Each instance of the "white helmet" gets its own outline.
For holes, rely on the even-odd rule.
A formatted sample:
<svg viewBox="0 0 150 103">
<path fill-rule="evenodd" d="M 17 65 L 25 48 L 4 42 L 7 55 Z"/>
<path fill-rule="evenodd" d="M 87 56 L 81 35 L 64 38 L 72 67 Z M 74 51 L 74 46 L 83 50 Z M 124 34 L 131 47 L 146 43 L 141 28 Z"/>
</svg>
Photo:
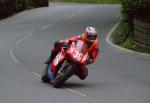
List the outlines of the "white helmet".
<svg viewBox="0 0 150 103">
<path fill-rule="evenodd" d="M 93 27 L 88 27 L 85 29 L 86 37 L 87 35 L 87 40 L 90 40 L 88 41 L 93 42 L 95 39 L 96 41 L 97 36 L 97 32 L 95 28 Z"/>
</svg>

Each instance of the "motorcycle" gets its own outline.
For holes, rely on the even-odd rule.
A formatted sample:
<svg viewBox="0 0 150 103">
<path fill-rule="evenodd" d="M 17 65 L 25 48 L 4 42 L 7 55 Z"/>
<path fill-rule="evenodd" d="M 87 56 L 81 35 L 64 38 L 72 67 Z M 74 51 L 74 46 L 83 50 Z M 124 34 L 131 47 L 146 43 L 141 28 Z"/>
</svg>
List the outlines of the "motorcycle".
<svg viewBox="0 0 150 103">
<path fill-rule="evenodd" d="M 42 81 L 45 82 L 52 82 L 54 87 L 57 88 L 61 86 L 67 79 L 74 75 L 77 69 L 79 69 L 79 67 L 86 66 L 86 61 L 88 57 L 88 51 L 86 43 L 85 43 L 81 40 L 79 40 L 75 42 L 70 43 L 72 44 L 62 46 L 60 51 L 55 58 L 51 63 L 51 65 L 48 65 L 46 69 L 44 71 L 41 77 Z M 50 76 L 51 74 L 51 78 Z"/>
</svg>

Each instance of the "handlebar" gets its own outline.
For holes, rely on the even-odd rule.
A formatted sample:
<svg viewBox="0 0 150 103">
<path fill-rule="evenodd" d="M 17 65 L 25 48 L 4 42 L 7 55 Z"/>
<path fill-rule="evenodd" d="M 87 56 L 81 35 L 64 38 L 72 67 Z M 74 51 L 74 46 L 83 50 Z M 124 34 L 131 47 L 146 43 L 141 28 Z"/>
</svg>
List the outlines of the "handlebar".
<svg viewBox="0 0 150 103">
<path fill-rule="evenodd" d="M 68 43 L 64 43 L 63 42 L 62 47 L 64 50 L 68 50 L 69 47 L 70 49 L 70 44 Z"/>
</svg>

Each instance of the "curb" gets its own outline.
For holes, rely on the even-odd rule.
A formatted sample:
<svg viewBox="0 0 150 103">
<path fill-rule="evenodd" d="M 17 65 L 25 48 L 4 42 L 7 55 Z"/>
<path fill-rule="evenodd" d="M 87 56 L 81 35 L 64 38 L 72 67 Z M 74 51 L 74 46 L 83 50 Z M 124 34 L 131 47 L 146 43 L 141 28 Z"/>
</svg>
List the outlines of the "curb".
<svg viewBox="0 0 150 103">
<path fill-rule="evenodd" d="M 111 37 L 112 39 L 112 35 L 118 26 L 119 24 L 119 22 L 117 22 L 110 31 L 106 37 L 106 40 L 108 44 L 118 49 L 120 49 L 124 51 L 132 53 L 141 55 L 146 56 L 150 56 L 150 54 L 137 52 L 132 50 L 127 49 L 120 46 L 116 45 L 113 43 Z"/>
</svg>

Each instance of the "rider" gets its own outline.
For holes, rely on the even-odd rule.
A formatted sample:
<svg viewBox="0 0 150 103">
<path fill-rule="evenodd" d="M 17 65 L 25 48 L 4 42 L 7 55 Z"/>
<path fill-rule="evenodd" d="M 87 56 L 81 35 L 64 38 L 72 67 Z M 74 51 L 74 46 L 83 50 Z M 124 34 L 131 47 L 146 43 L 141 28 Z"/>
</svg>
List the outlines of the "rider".
<svg viewBox="0 0 150 103">
<path fill-rule="evenodd" d="M 88 65 L 93 63 L 95 60 L 99 52 L 98 37 L 96 29 L 93 27 L 88 27 L 85 29 L 85 33 L 84 33 L 80 35 L 74 36 L 70 38 L 63 40 L 62 40 L 55 42 L 54 46 L 54 50 L 53 48 L 51 55 L 45 63 L 46 64 L 51 64 L 51 63 L 56 56 L 59 52 L 62 45 L 65 44 L 79 40 L 83 40 L 86 44 L 87 42 L 87 45 L 89 50 L 88 54 L 89 52 L 89 56 L 87 60 L 86 59 L 86 64 Z M 79 68 L 75 74 L 76 75 L 82 80 L 83 80 L 87 77 L 88 73 L 88 70 L 86 66 L 83 67 L 82 66 L 80 70 Z"/>
</svg>

